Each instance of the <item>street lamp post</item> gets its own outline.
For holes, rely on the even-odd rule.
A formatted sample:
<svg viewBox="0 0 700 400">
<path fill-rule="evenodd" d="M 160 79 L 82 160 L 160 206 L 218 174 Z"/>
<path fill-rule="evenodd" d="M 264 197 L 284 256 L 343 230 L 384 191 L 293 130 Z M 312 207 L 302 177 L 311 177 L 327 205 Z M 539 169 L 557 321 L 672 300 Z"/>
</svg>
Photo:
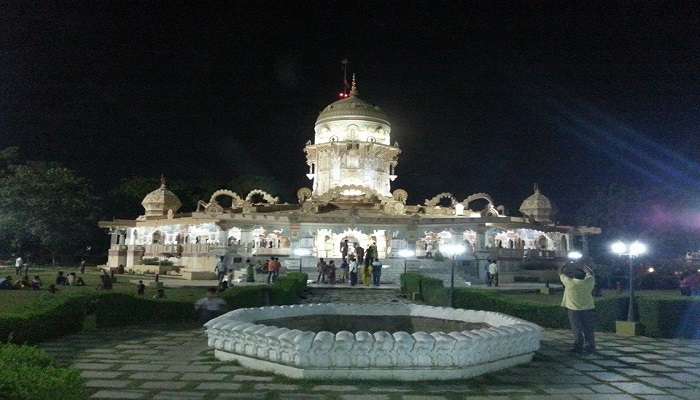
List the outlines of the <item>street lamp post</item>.
<svg viewBox="0 0 700 400">
<path fill-rule="evenodd" d="M 448 245 L 441 246 L 441 250 L 447 255 L 451 258 L 451 276 L 450 280 L 449 301 L 449 306 L 452 307 L 454 306 L 453 297 L 454 289 L 454 285 L 456 257 L 459 255 L 463 254 L 466 250 L 465 246 L 460 244 L 446 244 Z"/>
<path fill-rule="evenodd" d="M 292 251 L 294 255 L 300 257 L 300 261 L 299 270 L 300 274 L 302 272 L 303 258 L 304 257 L 308 256 L 311 254 L 311 250 L 306 248 L 296 248 Z"/>
<path fill-rule="evenodd" d="M 407 259 L 414 256 L 415 252 L 409 249 L 400 249 L 398 253 L 401 258 L 403 258 L 404 274 L 408 273 L 407 272 Z"/>
<path fill-rule="evenodd" d="M 627 323 L 631 325 L 635 323 L 634 318 L 634 305 L 635 301 L 634 282 L 634 276 L 633 259 L 647 253 L 647 246 L 639 241 L 635 241 L 629 244 L 625 243 L 621 241 L 617 241 L 611 245 L 612 252 L 620 256 L 626 256 L 626 260 L 628 265 L 629 287 L 629 297 L 627 319 Z M 632 335 L 636 334 L 636 327 L 633 327 Z M 627 334 L 630 333 L 626 331 L 623 333 Z"/>
</svg>

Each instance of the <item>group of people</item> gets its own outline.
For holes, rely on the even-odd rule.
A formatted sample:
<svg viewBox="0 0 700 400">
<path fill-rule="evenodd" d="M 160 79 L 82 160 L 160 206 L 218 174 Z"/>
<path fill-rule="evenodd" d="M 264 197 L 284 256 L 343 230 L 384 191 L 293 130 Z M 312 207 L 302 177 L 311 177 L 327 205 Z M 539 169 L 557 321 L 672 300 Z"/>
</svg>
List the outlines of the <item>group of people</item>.
<svg viewBox="0 0 700 400">
<path fill-rule="evenodd" d="M 42 289 L 43 283 L 39 275 L 35 275 L 33 278 L 29 279 L 29 263 L 19 255 L 15 260 L 15 275 L 20 277 L 15 282 L 10 274 L 4 278 L 0 278 L 0 290 L 17 290 L 28 289 L 37 291 Z M 74 272 L 66 274 L 62 271 L 58 271 L 54 282 L 48 285 L 47 290 L 52 293 L 56 293 L 59 287 L 74 286 L 85 286 L 85 280 Z M 85 270 L 85 259 L 80 262 L 80 273 L 83 274 Z"/>
<path fill-rule="evenodd" d="M 340 283 L 348 283 L 352 286 L 357 285 L 358 281 L 358 276 L 362 276 L 362 283 L 367 286 L 373 285 L 379 287 L 381 279 L 382 265 L 378 258 L 378 256 L 376 244 L 372 243 L 366 250 L 357 243 L 354 243 L 354 254 L 349 254 L 350 245 L 347 239 L 341 242 L 340 249 L 342 259 L 338 267 L 333 259 L 327 262 L 321 257 L 317 264 L 317 269 L 318 273 L 316 282 L 333 284 Z M 337 280 L 336 268 L 340 268 L 340 276 Z"/>
</svg>

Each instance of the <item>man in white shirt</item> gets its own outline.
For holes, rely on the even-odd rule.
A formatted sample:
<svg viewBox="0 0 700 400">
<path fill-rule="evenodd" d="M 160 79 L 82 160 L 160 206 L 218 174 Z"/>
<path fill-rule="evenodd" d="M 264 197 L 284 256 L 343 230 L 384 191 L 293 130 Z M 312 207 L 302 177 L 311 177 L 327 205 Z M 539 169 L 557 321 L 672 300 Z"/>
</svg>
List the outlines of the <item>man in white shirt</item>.
<svg viewBox="0 0 700 400">
<path fill-rule="evenodd" d="M 207 292 L 207 297 L 200 299 L 195 303 L 194 307 L 199 316 L 199 321 L 203 324 L 212 319 L 222 314 L 226 306 L 226 302 L 222 299 L 216 296 L 217 292 L 217 288 L 209 288 Z"/>
<path fill-rule="evenodd" d="M 493 285 L 492 284 L 496 287 L 498 287 L 498 268 L 496 260 L 492 260 L 488 267 L 490 279 L 489 286 Z"/>
<path fill-rule="evenodd" d="M 16 275 L 20 276 L 22 265 L 23 267 L 23 258 L 22 260 L 21 256 L 18 256 L 15 261 L 15 263 Z"/>
</svg>

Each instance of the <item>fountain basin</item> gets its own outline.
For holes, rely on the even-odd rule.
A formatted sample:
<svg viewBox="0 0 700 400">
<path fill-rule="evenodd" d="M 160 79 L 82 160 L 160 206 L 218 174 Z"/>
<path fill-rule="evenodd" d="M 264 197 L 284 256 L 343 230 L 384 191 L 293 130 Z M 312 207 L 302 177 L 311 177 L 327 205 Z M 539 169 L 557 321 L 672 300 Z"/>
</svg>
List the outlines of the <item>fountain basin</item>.
<svg viewBox="0 0 700 400">
<path fill-rule="evenodd" d="M 409 381 L 457 379 L 471 377 L 531 361 L 535 351 L 539 349 L 543 329 L 535 324 L 500 313 L 408 304 L 346 304 L 327 303 L 238 309 L 205 323 L 209 346 L 215 349 L 216 358 L 224 361 L 235 360 L 245 367 L 274 373 L 293 378 L 324 379 L 388 379 Z"/>
</svg>

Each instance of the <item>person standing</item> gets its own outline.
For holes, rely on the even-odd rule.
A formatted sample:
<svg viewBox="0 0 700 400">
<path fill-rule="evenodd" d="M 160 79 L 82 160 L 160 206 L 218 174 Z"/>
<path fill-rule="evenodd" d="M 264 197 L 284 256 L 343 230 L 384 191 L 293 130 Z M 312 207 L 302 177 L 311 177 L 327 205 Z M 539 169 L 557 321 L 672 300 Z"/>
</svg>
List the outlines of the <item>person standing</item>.
<svg viewBox="0 0 700 400">
<path fill-rule="evenodd" d="M 214 271 L 217 275 L 217 282 L 219 282 L 220 283 L 223 279 L 226 273 L 226 270 L 224 262 L 224 258 L 225 257 L 221 256 L 218 261 L 214 269 Z"/>
<path fill-rule="evenodd" d="M 317 269 L 318 273 L 316 282 L 317 284 L 321 282 L 326 284 L 326 275 L 325 277 L 326 271 L 326 264 L 323 258 L 320 258 L 317 264 Z"/>
<path fill-rule="evenodd" d="M 377 257 L 377 248 L 375 243 L 372 243 L 367 249 L 365 253 L 365 266 L 371 266 L 374 261 Z"/>
<path fill-rule="evenodd" d="M 374 286 L 380 286 L 381 275 L 382 271 L 382 264 L 379 260 L 375 260 L 372 264 L 372 277 Z"/>
<path fill-rule="evenodd" d="M 341 271 L 340 275 L 340 279 L 341 283 L 346 283 L 348 279 L 349 265 L 348 261 L 345 257 L 343 259 L 340 266 L 340 271 Z"/>
<path fill-rule="evenodd" d="M 23 264 L 23 260 L 21 256 L 18 256 L 15 261 L 15 266 L 16 274 L 18 277 L 21 273 L 21 271 Z"/>
<path fill-rule="evenodd" d="M 498 268 L 496 260 L 492 260 L 490 264 L 489 265 L 489 273 L 490 281 L 495 287 L 499 287 L 499 283 Z M 488 285 L 491 286 L 491 284 Z"/>
<path fill-rule="evenodd" d="M 140 296 L 144 296 L 145 294 L 145 289 L 146 287 L 142 280 L 139 280 L 139 282 L 137 288 L 137 295 Z"/>
<path fill-rule="evenodd" d="M 85 259 L 82 259 L 80 263 L 80 273 L 83 274 L 85 273 L 86 262 Z"/>
<path fill-rule="evenodd" d="M 589 354 L 596 351 L 594 331 L 595 315 L 594 313 L 595 305 L 592 293 L 595 283 L 594 275 L 592 270 L 589 266 L 585 265 L 578 267 L 572 264 L 566 264 L 559 268 L 559 276 L 561 281 L 565 288 L 562 300 L 561 306 L 567 309 L 571 328 L 574 335 L 574 344 L 571 352 Z"/>
<path fill-rule="evenodd" d="M 340 250 L 342 257 L 343 261 L 344 259 L 345 261 L 348 254 L 349 248 L 349 244 L 348 239 L 346 239 L 342 241 L 340 246 Z"/>
<path fill-rule="evenodd" d="M 358 278 L 357 268 L 358 264 L 355 258 L 351 256 L 350 261 L 351 259 L 349 266 L 350 284 L 351 286 L 355 286 L 357 284 Z"/>
<path fill-rule="evenodd" d="M 330 284 L 335 284 L 336 266 L 334 260 L 330 260 L 327 269 L 328 267 L 328 280 Z"/>
<path fill-rule="evenodd" d="M 360 243 L 355 243 L 355 255 L 358 265 L 358 266 L 363 263 L 365 254 L 365 249 L 358 244 Z"/>
<path fill-rule="evenodd" d="M 255 282 L 255 268 L 252 263 L 250 259 L 246 259 L 246 282 Z"/>
</svg>

